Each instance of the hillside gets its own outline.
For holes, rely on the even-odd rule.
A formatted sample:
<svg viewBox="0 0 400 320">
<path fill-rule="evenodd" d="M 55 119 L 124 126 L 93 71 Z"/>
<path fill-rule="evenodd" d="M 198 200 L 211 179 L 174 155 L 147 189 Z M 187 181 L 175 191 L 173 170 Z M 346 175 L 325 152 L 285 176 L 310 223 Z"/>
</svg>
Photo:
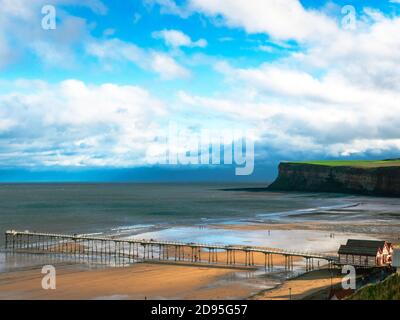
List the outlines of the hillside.
<svg viewBox="0 0 400 320">
<path fill-rule="evenodd" d="M 373 285 L 367 285 L 366 287 L 362 288 L 348 298 L 350 300 L 400 300 L 400 274 L 393 274 L 386 279 L 380 283 Z"/>
<path fill-rule="evenodd" d="M 278 177 L 268 188 L 268 190 L 275 191 L 295 191 L 328 192 L 347 193 L 386 196 L 400 196 L 400 160 L 394 160 L 368 161 L 319 161 L 297 162 L 284 162 L 279 165 L 279 173 Z"/>
</svg>

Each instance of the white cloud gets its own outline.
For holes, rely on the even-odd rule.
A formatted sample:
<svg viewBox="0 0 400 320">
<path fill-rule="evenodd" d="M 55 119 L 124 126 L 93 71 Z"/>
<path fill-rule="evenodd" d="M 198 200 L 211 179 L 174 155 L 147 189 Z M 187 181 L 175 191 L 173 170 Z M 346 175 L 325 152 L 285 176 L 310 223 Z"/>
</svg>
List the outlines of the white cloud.
<svg viewBox="0 0 400 320">
<path fill-rule="evenodd" d="M 15 57 L 9 44 L 4 35 L 0 32 L 0 68 L 1 68 L 7 65 L 15 59 L 14 57 Z"/>
<path fill-rule="evenodd" d="M 311 47 L 308 51 L 295 55 L 298 64 L 306 65 L 320 69 L 335 70 L 339 72 L 351 82 L 357 84 L 361 87 L 366 88 L 374 87 L 384 89 L 400 89 L 400 56 L 398 53 L 400 49 L 400 39 L 397 35 L 400 30 L 400 17 L 380 19 L 369 26 L 355 30 L 355 32 L 348 32 L 342 31 L 337 34 L 328 41 L 322 42 L 318 45 Z"/>
<path fill-rule="evenodd" d="M 175 59 L 165 53 L 142 49 L 134 44 L 125 42 L 118 39 L 109 39 L 111 40 L 97 41 L 93 41 L 86 46 L 87 53 L 103 60 L 110 60 L 111 62 L 126 61 L 133 63 L 145 70 L 149 70 L 158 73 L 162 79 L 169 80 L 179 78 L 184 78 L 190 76 L 190 71 L 176 62 Z"/>
<path fill-rule="evenodd" d="M 74 58 L 74 48 L 87 39 L 89 27 L 86 20 L 67 14 L 63 8 L 70 5 L 86 7 L 98 14 L 105 14 L 108 8 L 99 0 L 86 0 L 82 1 L 74 0 L 57 0 L 50 2 L 57 8 L 57 26 L 56 30 L 43 30 L 41 26 L 41 20 L 42 16 L 41 11 L 42 6 L 47 5 L 49 1 L 43 0 L 28 1 L 22 0 L 0 0 L 1 15 L 0 22 L 0 67 L 4 67 L 10 64 L 18 61 L 16 57 L 22 57 L 27 53 L 33 53 L 44 63 L 48 65 L 56 65 L 60 67 L 65 65 L 59 61 L 69 62 L 68 65 L 72 65 Z M 10 48 L 12 44 L 12 56 L 10 53 Z"/>
<path fill-rule="evenodd" d="M 144 3 L 151 7 L 155 5 L 156 5 L 160 6 L 160 10 L 162 14 L 171 14 L 176 15 L 182 18 L 185 18 L 189 17 L 192 13 L 191 12 L 188 8 L 184 6 L 180 6 L 176 4 L 175 0 L 144 0 Z"/>
<path fill-rule="evenodd" d="M 146 0 L 146 3 L 159 5 L 163 14 L 172 14 L 180 16 L 182 18 L 186 18 L 195 13 L 200 13 L 210 17 L 215 21 L 221 22 L 229 27 L 242 28 L 248 33 L 256 34 L 265 33 L 269 35 L 276 41 L 280 41 L 295 40 L 301 42 L 317 40 L 323 37 L 328 37 L 338 31 L 338 27 L 334 19 L 331 18 L 322 11 L 304 8 L 299 0 L 232 0 L 228 1 L 222 0 L 188 0 L 178 5 L 175 0 Z"/>
<path fill-rule="evenodd" d="M 271 53 L 274 51 L 274 47 L 266 45 L 259 45 L 256 49 L 256 50 L 264 52 Z"/>
<path fill-rule="evenodd" d="M 321 79 L 316 78 L 311 74 L 304 71 L 277 65 L 263 64 L 257 68 L 239 69 L 233 68 L 226 64 L 220 63 L 215 67 L 219 70 L 229 79 L 244 83 L 263 93 L 283 98 L 287 101 L 292 99 L 315 102 L 334 103 L 340 104 L 349 103 L 356 103 L 365 99 L 365 91 L 358 88 L 355 88 L 337 73 L 328 74 Z"/>
<path fill-rule="evenodd" d="M 221 17 L 227 26 L 232 27 L 244 28 L 249 33 L 266 33 L 276 40 L 288 40 L 307 41 L 322 37 L 326 37 L 336 32 L 338 28 L 334 20 L 329 17 L 322 12 L 315 10 L 308 10 L 303 7 L 299 0 L 254 0 L 250 1 L 244 0 L 233 0 L 229 1 L 219 0 L 188 0 L 185 5 L 178 6 L 174 0 L 147 0 L 152 3 L 156 3 L 161 6 L 161 13 L 175 14 L 185 18 L 197 11 L 213 18 L 217 17 Z"/>
<path fill-rule="evenodd" d="M 166 44 L 167 45 L 174 48 L 183 47 L 199 47 L 203 48 L 207 46 L 207 41 L 204 39 L 200 39 L 196 41 L 192 41 L 192 39 L 181 31 L 177 30 L 160 30 L 162 31 L 157 31 L 152 33 L 152 36 L 157 39 L 163 39 Z"/>
<path fill-rule="evenodd" d="M 370 68 L 371 74 L 359 80 L 360 73 L 349 74 L 345 66 L 330 70 L 327 66 L 323 72 L 314 74 L 297 61 L 298 56 L 278 62 L 265 63 L 253 68 L 235 68 L 224 62 L 217 63 L 215 68 L 225 76 L 228 87 L 216 97 L 196 96 L 183 91 L 179 95 L 182 103 L 192 109 L 219 113 L 219 116 L 250 125 L 257 129 L 258 136 L 264 137 L 260 143 L 266 148 L 271 148 L 276 152 L 282 154 L 295 154 L 304 153 L 335 156 L 340 156 L 368 152 L 380 153 L 390 150 L 400 151 L 398 127 L 400 127 L 400 92 L 397 88 L 399 82 L 387 77 L 398 73 L 397 66 L 391 64 L 393 59 L 398 59 L 394 52 L 392 57 L 385 60 L 389 64 L 374 63 L 373 56 L 386 54 L 379 50 L 375 51 L 373 47 L 367 47 L 356 57 L 349 57 L 349 61 L 355 70 Z M 375 31 L 381 27 L 377 26 L 374 30 L 362 36 L 376 38 Z M 382 67 L 395 69 L 380 73 Z M 359 50 L 363 48 L 359 42 L 353 45 Z M 386 41 L 381 36 L 379 45 Z M 388 85 L 383 85 L 384 81 L 389 81 Z M 366 60 L 372 62 L 364 65 Z M 386 46 L 380 46 L 383 50 Z M 311 50 L 310 55 L 315 54 Z"/>
<path fill-rule="evenodd" d="M 279 17 L 280 8 L 305 11 L 296 15 L 310 18 L 321 31 L 313 33 L 306 25 L 296 27 L 297 20 L 276 22 L 271 28 L 263 19 L 267 16 L 261 7 L 270 1 L 255 1 L 245 9 L 243 1 L 233 1 L 224 7 L 220 1 L 200 1 L 194 0 L 190 3 L 199 10 L 213 16 L 221 14 L 228 26 L 237 27 L 242 26 L 250 33 L 261 32 L 283 40 L 291 38 L 307 42 L 300 50 L 285 58 L 261 64 L 257 67 L 233 67 L 225 62 L 220 62 L 215 65 L 215 69 L 224 75 L 227 88 L 212 97 L 192 95 L 182 91 L 179 96 L 183 104 L 192 109 L 201 109 L 220 114 L 220 117 L 230 117 L 235 121 L 246 122 L 257 128 L 258 135 L 264 137 L 260 144 L 281 154 L 293 154 L 341 156 L 371 152 L 378 154 L 389 151 L 400 151 L 400 136 L 398 130 L 400 126 L 400 57 L 400 38 L 397 36 L 400 30 L 400 18 L 385 16 L 382 12 L 366 8 L 359 17 L 358 29 L 352 31 L 342 30 L 336 27 L 332 21 L 324 25 L 330 18 L 299 8 L 297 1 L 273 1 L 272 12 L 277 12 Z"/>
<path fill-rule="evenodd" d="M 76 5 L 77 4 L 81 6 L 85 6 L 89 8 L 94 12 L 101 15 L 104 15 L 108 13 L 108 9 L 104 3 L 100 0 L 82 0 L 77 3 L 76 2 L 75 0 L 60 0 L 61 2 L 59 3 L 64 4 L 72 4 Z"/>
<path fill-rule="evenodd" d="M 40 81 L 34 81 L 24 80 L 13 83 L 13 91 L 0 95 L 0 139 L 2 147 L 0 162 L 3 167 L 10 166 L 117 166 L 121 167 L 142 164 L 147 145 L 153 141 L 158 131 L 162 119 L 167 113 L 166 106 L 156 98 L 152 97 L 148 91 L 136 86 L 121 86 L 110 84 L 105 84 L 97 86 L 89 85 L 77 80 L 69 80 L 53 85 Z"/>
<path fill-rule="evenodd" d="M 213 94 L 201 96 L 182 91 L 178 93 L 180 114 L 172 116 L 191 121 L 215 121 L 215 126 L 221 128 L 238 125 L 255 129 L 259 144 L 283 154 L 329 155 L 340 156 L 370 152 L 400 151 L 400 54 L 400 18 L 386 16 L 378 10 L 366 8 L 360 13 L 356 31 L 341 30 L 333 18 L 323 12 L 304 8 L 298 0 L 257 0 L 251 1 L 189 0 L 186 5 L 179 6 L 172 0 L 146 0 L 161 7 L 161 12 L 186 18 L 196 11 L 217 20 L 232 28 L 243 28 L 248 34 L 261 33 L 270 36 L 268 43 L 278 43 L 284 48 L 288 39 L 298 41 L 298 50 L 282 59 L 251 67 L 241 66 L 242 60 L 215 64 L 215 69 L 224 76 L 225 86 Z M 54 85 L 38 81 L 17 81 L 12 92 L 0 95 L 0 138 L 7 142 L 0 156 L 0 163 L 7 161 L 26 164 L 69 165 L 110 165 L 121 166 L 143 163 L 144 145 L 164 129 L 160 119 L 166 107 L 141 87 L 112 85 L 92 86 L 76 80 L 71 80 Z M 171 54 L 180 52 L 180 47 L 204 47 L 208 44 L 204 39 L 194 40 L 179 30 L 163 30 L 153 33 L 154 37 L 161 39 L 173 50 L 169 53 L 142 48 L 134 44 L 117 39 L 95 40 L 89 36 L 87 22 L 78 18 L 65 15 L 57 33 L 44 35 L 33 22 L 31 7 L 24 6 L 22 1 L 0 0 L 7 17 L 0 21 L 0 65 L 7 65 L 19 52 L 11 51 L 9 34 L 13 33 L 22 50 L 30 50 L 46 63 L 55 65 L 74 64 L 72 47 L 83 39 L 86 43 L 86 52 L 108 66 L 131 63 L 144 70 L 156 73 L 164 80 L 186 78 L 192 74 L 180 62 L 212 65 L 216 58 L 194 55 L 189 58 Z M 101 15 L 106 12 L 100 1 L 87 1 L 83 4 Z M 269 52 L 275 47 L 259 46 L 258 50 Z M 75 0 L 58 0 L 60 4 L 73 4 Z M 231 41 L 233 38 L 220 38 L 220 41 Z"/>
<path fill-rule="evenodd" d="M 400 137 L 397 129 L 400 125 L 400 108 L 396 102 L 400 99 L 400 94 L 393 94 L 380 97 L 378 91 L 367 95 L 358 104 L 310 101 L 299 96 L 289 101 L 266 95 L 247 96 L 241 91 L 236 94 L 224 97 L 206 97 L 192 95 L 186 92 L 180 92 L 179 97 L 182 103 L 192 110 L 201 110 L 208 115 L 213 114 L 213 118 L 231 119 L 232 123 L 250 127 L 254 130 L 256 136 L 261 137 L 258 141 L 259 149 L 274 150 L 275 155 L 280 154 L 294 155 L 303 154 L 309 157 L 313 155 L 336 156 L 343 156 L 368 152 L 400 151 Z M 242 81 L 241 86 L 250 84 Z"/>
<path fill-rule="evenodd" d="M 174 59 L 166 54 L 153 52 L 151 55 L 151 66 L 152 70 L 160 74 L 161 78 L 168 80 L 178 78 L 185 78 L 189 76 L 190 72 L 186 69 L 178 64 Z"/>
</svg>

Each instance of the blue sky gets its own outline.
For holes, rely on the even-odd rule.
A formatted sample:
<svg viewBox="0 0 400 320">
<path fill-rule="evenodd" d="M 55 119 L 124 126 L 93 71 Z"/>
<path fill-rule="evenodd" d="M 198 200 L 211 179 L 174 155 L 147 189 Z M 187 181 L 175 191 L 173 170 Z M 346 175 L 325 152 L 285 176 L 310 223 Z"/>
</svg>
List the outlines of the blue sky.
<svg viewBox="0 0 400 320">
<path fill-rule="evenodd" d="M 0 0 L 0 181 L 151 181 L 204 180 L 267 181 L 275 177 L 277 164 L 283 160 L 327 159 L 373 159 L 399 157 L 400 141 L 400 90 L 400 0 L 382 1 L 214 0 L 128 0 L 124 1 L 88 0 Z M 237 177 L 233 166 L 226 165 L 180 166 L 155 166 L 150 163 L 163 156 L 164 148 L 158 143 L 172 122 L 194 136 L 203 130 L 212 132 L 212 139 L 219 139 L 218 133 L 236 129 L 255 143 L 255 170 L 250 176 Z M 50 4 L 56 9 L 56 30 L 45 30 L 42 26 L 42 7 Z M 196 150 L 195 144 L 187 141 L 184 146 L 171 146 L 184 152 Z"/>
</svg>

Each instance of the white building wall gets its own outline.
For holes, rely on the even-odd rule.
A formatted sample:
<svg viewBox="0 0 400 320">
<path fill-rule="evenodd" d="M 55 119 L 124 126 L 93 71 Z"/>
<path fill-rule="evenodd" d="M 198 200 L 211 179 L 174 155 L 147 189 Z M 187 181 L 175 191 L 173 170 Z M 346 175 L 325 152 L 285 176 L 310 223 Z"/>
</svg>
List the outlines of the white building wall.
<svg viewBox="0 0 400 320">
<path fill-rule="evenodd" d="M 394 249 L 393 251 L 392 262 L 392 266 L 398 268 L 400 267 L 400 249 Z"/>
<path fill-rule="evenodd" d="M 341 254 L 339 257 L 339 261 L 341 264 L 345 264 L 363 266 L 372 266 L 370 267 L 376 266 L 376 257 L 370 256 L 347 255 Z"/>
</svg>

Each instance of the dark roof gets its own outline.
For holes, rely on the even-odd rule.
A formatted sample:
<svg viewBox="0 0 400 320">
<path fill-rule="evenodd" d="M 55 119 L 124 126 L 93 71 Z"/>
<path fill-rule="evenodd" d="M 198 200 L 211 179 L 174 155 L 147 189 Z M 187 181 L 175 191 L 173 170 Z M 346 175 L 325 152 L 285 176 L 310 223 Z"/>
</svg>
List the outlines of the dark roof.
<svg viewBox="0 0 400 320">
<path fill-rule="evenodd" d="M 356 291 L 353 289 L 338 289 L 336 290 L 332 290 L 330 294 L 331 298 L 334 297 L 335 297 L 339 300 L 340 300 L 354 293 Z"/>
<path fill-rule="evenodd" d="M 379 249 L 378 247 L 358 247 L 346 245 L 341 245 L 339 249 L 338 254 L 348 254 L 355 255 L 372 256 L 376 256 Z"/>
<path fill-rule="evenodd" d="M 377 249 L 378 248 L 383 249 L 384 245 L 385 245 L 385 241 L 377 240 L 362 240 L 352 239 L 348 239 L 346 246 L 357 247 L 365 247 Z"/>
</svg>

